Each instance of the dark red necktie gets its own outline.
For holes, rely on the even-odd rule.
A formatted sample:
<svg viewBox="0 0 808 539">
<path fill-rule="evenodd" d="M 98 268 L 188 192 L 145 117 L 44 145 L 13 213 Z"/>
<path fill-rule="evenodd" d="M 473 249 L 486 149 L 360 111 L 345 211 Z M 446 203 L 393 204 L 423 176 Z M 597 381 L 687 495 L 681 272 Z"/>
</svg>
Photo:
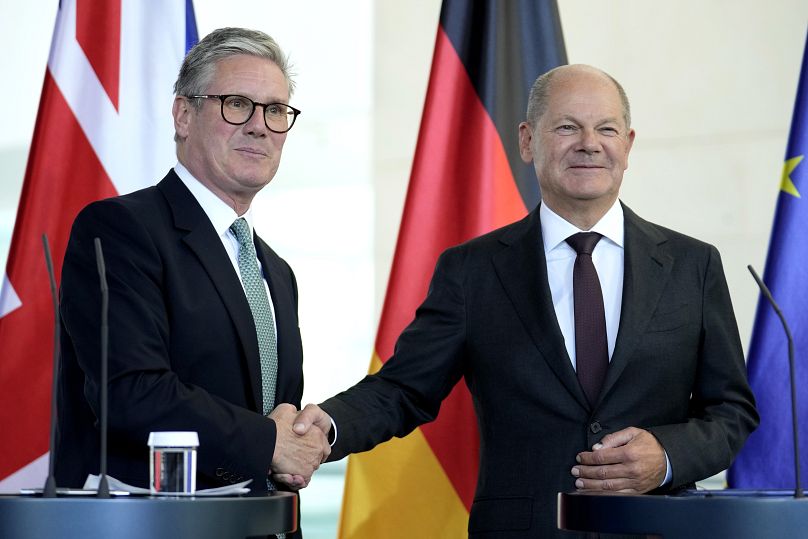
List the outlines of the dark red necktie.
<svg viewBox="0 0 808 539">
<path fill-rule="evenodd" d="M 573 273 L 573 284 L 575 331 L 576 369 L 578 379 L 591 406 L 595 405 L 602 386 L 608 366 L 608 350 L 604 306 L 602 292 L 596 269 L 592 260 L 592 252 L 602 236 L 596 232 L 574 234 L 565 240 L 577 253 Z"/>
</svg>

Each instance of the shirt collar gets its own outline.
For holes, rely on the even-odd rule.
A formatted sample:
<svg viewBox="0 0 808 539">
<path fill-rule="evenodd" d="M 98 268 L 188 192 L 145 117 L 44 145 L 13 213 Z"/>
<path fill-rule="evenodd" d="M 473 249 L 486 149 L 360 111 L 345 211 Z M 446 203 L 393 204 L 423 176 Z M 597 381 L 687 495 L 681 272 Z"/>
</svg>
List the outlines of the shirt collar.
<svg viewBox="0 0 808 539">
<path fill-rule="evenodd" d="M 548 253 L 562 244 L 566 245 L 565 240 L 575 233 L 584 232 L 558 215 L 543 202 L 539 208 L 542 233 L 545 253 Z M 623 211 L 621 205 L 617 199 L 614 204 L 598 222 L 594 225 L 590 231 L 599 233 L 616 245 L 622 248 L 624 247 L 624 224 Z"/>
<path fill-rule="evenodd" d="M 225 235 L 235 220 L 239 217 L 233 209 L 211 191 L 192 175 L 188 169 L 178 162 L 174 168 L 175 173 L 190 191 L 208 217 L 217 233 L 221 236 Z M 245 218 L 252 232 L 253 229 L 253 218 L 251 208 L 240 217 Z"/>
</svg>

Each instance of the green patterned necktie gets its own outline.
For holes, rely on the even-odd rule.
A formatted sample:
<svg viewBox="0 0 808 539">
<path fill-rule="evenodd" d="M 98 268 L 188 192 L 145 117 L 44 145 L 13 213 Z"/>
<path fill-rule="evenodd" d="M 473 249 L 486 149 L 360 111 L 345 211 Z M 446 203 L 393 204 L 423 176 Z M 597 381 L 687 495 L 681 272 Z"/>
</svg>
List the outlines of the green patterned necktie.
<svg viewBox="0 0 808 539">
<path fill-rule="evenodd" d="M 229 227 L 240 244 L 238 256 L 238 266 L 247 299 L 253 316 L 257 334 L 260 358 L 262 382 L 263 414 L 266 415 L 274 408 L 277 378 L 278 360 L 276 335 L 271 306 L 268 299 L 264 280 L 259 269 L 255 247 L 249 226 L 244 218 L 239 218 Z"/>
</svg>

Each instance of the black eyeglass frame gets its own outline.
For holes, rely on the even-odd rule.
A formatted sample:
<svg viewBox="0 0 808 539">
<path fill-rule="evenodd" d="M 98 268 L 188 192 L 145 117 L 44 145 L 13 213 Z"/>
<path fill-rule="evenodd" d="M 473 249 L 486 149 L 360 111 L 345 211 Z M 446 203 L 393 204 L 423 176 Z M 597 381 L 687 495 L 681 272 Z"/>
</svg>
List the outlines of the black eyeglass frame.
<svg viewBox="0 0 808 539">
<path fill-rule="evenodd" d="M 261 106 L 265 109 L 263 115 L 265 126 L 274 133 L 287 133 L 293 126 L 297 117 L 302 111 L 285 103 L 278 102 L 266 103 L 262 103 L 256 102 L 249 98 L 238 94 L 211 94 L 207 95 L 195 95 L 185 96 L 189 99 L 219 99 L 221 103 L 220 111 L 223 120 L 232 125 L 243 125 L 249 122 L 256 110 L 257 106 Z M 232 97 L 238 97 L 252 103 L 252 109 L 250 113 L 243 122 L 234 122 L 230 121 L 225 117 L 224 108 L 225 101 Z M 268 106 L 279 105 L 287 108 L 293 112 L 292 119 L 287 129 L 281 131 L 271 128 L 268 123 L 266 117 L 266 111 Z"/>
</svg>

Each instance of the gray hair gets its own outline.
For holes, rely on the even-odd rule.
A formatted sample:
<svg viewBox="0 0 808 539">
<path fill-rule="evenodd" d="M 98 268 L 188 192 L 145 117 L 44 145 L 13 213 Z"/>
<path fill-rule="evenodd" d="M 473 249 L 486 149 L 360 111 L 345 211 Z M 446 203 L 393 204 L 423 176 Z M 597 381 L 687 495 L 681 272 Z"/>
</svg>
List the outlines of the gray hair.
<svg viewBox="0 0 808 539">
<path fill-rule="evenodd" d="M 529 95 L 527 110 L 526 114 L 527 122 L 532 126 L 536 126 L 542 116 L 546 111 L 549 92 L 552 80 L 559 70 L 569 66 L 558 66 L 539 76 L 532 85 Z M 608 78 L 615 86 L 621 99 L 623 110 L 623 117 L 626 127 L 630 129 L 631 123 L 630 104 L 626 93 L 624 89 L 617 80 L 607 73 L 601 70 L 597 70 Z"/>
<path fill-rule="evenodd" d="M 288 59 L 274 39 L 260 31 L 238 28 L 222 28 L 213 31 L 196 44 L 188 53 L 183 62 L 177 79 L 174 85 L 174 93 L 178 96 L 186 96 L 203 94 L 207 92 L 213 78 L 218 61 L 232 56 L 244 54 L 267 59 L 273 62 L 279 67 L 287 82 L 290 94 L 294 91 L 294 85 L 289 68 Z M 193 100 L 195 108 L 201 106 L 200 100 Z"/>
</svg>

